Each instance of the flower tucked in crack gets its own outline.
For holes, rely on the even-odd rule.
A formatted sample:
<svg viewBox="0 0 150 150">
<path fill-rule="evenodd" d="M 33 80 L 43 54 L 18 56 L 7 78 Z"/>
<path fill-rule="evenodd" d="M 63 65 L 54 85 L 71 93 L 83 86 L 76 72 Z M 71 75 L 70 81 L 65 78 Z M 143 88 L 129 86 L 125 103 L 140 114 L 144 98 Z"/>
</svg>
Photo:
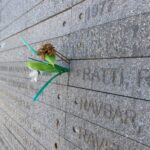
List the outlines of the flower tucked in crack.
<svg viewBox="0 0 150 150">
<path fill-rule="evenodd" d="M 48 54 L 49 56 L 54 55 L 56 54 L 56 50 L 53 46 L 52 44 L 48 43 L 47 44 L 43 44 L 39 49 L 38 48 L 37 55 L 41 56 L 42 59 L 45 60 L 45 54 Z"/>
<path fill-rule="evenodd" d="M 40 72 L 36 70 L 31 70 L 33 71 L 29 73 L 29 77 L 30 77 L 32 82 L 37 82 L 38 78 L 38 76 L 40 73 Z"/>
<path fill-rule="evenodd" d="M 38 55 L 44 60 L 33 59 L 35 58 L 29 58 L 29 59 L 25 64 L 28 68 L 32 70 L 32 71 L 29 75 L 32 80 L 30 81 L 34 81 L 37 82 L 39 73 L 41 74 L 42 72 L 57 73 L 51 77 L 50 78 L 49 80 L 45 82 L 45 83 L 32 98 L 34 102 L 35 101 L 36 101 L 38 97 L 43 91 L 53 80 L 59 76 L 64 73 L 69 72 L 70 69 L 56 64 L 56 56 L 57 56 L 61 59 L 69 64 L 69 62 L 65 56 L 64 56 L 55 49 L 52 44 L 48 44 L 48 43 L 41 46 L 38 50 L 38 51 L 31 46 L 25 39 L 21 38 L 20 37 L 21 42 L 25 45 L 26 45 L 29 50 L 36 55 Z"/>
</svg>

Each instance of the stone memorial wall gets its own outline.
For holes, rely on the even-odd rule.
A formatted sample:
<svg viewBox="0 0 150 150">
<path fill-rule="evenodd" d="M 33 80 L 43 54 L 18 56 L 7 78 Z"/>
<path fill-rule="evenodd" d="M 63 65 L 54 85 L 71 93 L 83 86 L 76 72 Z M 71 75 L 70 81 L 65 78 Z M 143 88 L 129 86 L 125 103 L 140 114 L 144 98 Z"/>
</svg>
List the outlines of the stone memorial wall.
<svg viewBox="0 0 150 150">
<path fill-rule="evenodd" d="M 150 150 L 150 0 L 0 0 L 0 150 Z M 37 83 L 31 83 L 29 76 L 30 70 L 23 65 L 28 57 L 33 56 L 19 40 L 20 36 L 25 38 L 33 47 L 38 48 L 42 43 L 51 42 L 56 48 L 60 52 L 70 60 L 70 72 L 60 76 L 52 84 L 48 86 L 40 96 L 37 102 L 33 103 L 31 98 L 34 94 L 51 76 L 47 73 L 43 73 L 41 77 Z"/>
</svg>

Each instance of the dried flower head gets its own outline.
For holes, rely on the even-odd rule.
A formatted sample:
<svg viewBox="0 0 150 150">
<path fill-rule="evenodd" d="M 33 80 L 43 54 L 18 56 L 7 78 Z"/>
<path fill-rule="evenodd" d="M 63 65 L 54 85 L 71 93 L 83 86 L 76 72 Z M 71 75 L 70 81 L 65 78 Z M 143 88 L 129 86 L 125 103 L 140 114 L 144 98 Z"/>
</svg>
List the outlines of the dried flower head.
<svg viewBox="0 0 150 150">
<path fill-rule="evenodd" d="M 45 54 L 47 54 L 51 56 L 51 55 L 55 55 L 56 54 L 56 50 L 53 46 L 53 45 L 49 43 L 45 43 L 47 44 L 43 44 L 39 49 L 38 48 L 37 55 L 41 56 L 41 57 L 44 61 L 45 57 Z"/>
</svg>

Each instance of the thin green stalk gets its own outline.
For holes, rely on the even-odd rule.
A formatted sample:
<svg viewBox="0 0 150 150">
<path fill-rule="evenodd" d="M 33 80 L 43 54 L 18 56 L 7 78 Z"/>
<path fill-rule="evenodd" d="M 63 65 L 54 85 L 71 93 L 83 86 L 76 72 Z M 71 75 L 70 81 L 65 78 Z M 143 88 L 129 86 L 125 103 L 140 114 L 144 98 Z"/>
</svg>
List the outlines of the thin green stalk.
<svg viewBox="0 0 150 150">
<path fill-rule="evenodd" d="M 50 78 L 40 89 L 32 98 L 33 101 L 36 101 L 38 97 L 42 92 L 48 85 L 49 84 L 53 81 L 51 80 L 54 80 L 57 76 L 61 75 L 61 73 L 57 73 L 57 74 Z"/>
<path fill-rule="evenodd" d="M 20 37 L 20 41 L 25 45 L 26 45 L 31 52 L 35 54 L 37 54 L 36 50 L 27 42 L 24 38 Z"/>
</svg>

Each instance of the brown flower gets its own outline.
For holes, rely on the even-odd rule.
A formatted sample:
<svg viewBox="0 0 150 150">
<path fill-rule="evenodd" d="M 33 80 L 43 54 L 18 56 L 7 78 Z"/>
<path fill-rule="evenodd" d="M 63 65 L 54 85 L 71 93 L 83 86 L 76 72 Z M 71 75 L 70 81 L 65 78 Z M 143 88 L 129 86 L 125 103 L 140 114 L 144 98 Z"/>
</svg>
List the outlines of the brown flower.
<svg viewBox="0 0 150 150">
<path fill-rule="evenodd" d="M 51 55 L 55 55 L 56 54 L 56 50 L 53 46 L 53 45 L 49 43 L 45 43 L 47 44 L 43 44 L 39 49 L 38 48 L 37 55 L 41 56 L 41 57 L 44 61 L 45 57 L 45 54 L 47 54 L 51 56 Z"/>
</svg>

